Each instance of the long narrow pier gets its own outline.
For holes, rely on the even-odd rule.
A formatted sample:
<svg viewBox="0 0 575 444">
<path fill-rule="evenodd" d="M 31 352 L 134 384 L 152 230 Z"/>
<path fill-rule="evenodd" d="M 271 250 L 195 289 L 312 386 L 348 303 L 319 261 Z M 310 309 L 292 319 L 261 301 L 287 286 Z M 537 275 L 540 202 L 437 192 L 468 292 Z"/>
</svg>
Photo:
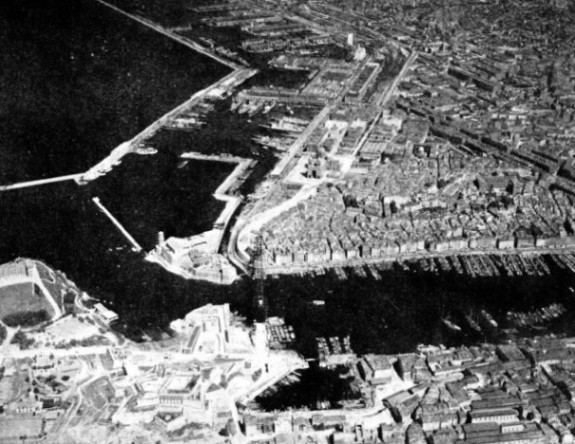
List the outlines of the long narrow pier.
<svg viewBox="0 0 575 444">
<path fill-rule="evenodd" d="M 100 201 L 100 200 L 97 196 L 92 199 L 100 209 L 116 226 L 119 230 L 128 240 L 133 246 L 135 251 L 138 252 L 142 251 L 143 249 L 137 242 L 129 233 L 111 213 L 107 209 Z"/>
<path fill-rule="evenodd" d="M 247 160 L 240 157 L 230 155 L 214 154 L 207 154 L 196 152 L 187 152 L 180 155 L 181 158 L 185 159 L 205 161 L 221 162 L 232 163 L 241 163 Z"/>
<path fill-rule="evenodd" d="M 25 188 L 29 187 L 33 187 L 43 185 L 60 182 L 72 180 L 77 180 L 82 177 L 82 173 L 78 174 L 74 174 L 44 179 L 35 180 L 6 185 L 0 186 L 0 191 L 5 191 Z"/>
<path fill-rule="evenodd" d="M 240 69 L 241 66 L 231 61 L 217 55 L 210 51 L 206 48 L 191 40 L 171 32 L 167 29 L 142 17 L 135 15 L 129 13 L 103 0 L 96 0 L 101 4 L 106 6 L 125 16 L 137 21 L 142 24 L 178 42 L 187 46 L 192 49 L 205 55 L 235 70 Z"/>
<path fill-rule="evenodd" d="M 537 247 L 504 250 L 493 248 L 478 250 L 449 250 L 438 252 L 421 251 L 392 254 L 375 258 L 358 258 L 333 261 L 307 262 L 266 266 L 264 272 L 268 275 L 292 275 L 312 272 L 320 270 L 335 270 L 353 267 L 379 266 L 395 262 L 400 263 L 417 260 L 447 259 L 459 257 L 469 261 L 480 260 L 488 256 L 496 256 L 503 262 L 502 267 L 509 268 L 508 257 L 519 256 L 523 259 L 532 256 L 548 255 L 565 257 L 569 255 L 575 255 L 575 246 L 561 248 Z M 245 266 L 249 261 L 249 256 L 239 246 L 237 233 L 235 238 L 237 250 L 234 257 Z M 457 260 L 454 265 L 459 274 L 472 274 L 467 267 L 463 268 Z M 569 268 L 575 271 L 575 259 Z M 517 277 L 520 273 L 514 272 Z"/>
</svg>

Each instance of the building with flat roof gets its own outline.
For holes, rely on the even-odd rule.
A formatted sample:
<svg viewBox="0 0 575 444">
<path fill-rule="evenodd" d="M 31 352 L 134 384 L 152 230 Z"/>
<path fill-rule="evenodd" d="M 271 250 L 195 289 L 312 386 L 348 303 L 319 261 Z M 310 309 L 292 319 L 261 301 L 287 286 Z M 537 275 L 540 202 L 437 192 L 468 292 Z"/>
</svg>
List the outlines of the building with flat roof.
<svg viewBox="0 0 575 444">
<path fill-rule="evenodd" d="M 390 384 L 392 380 L 394 369 L 386 356 L 382 355 L 369 354 L 363 357 L 361 361 L 361 365 L 364 372 L 366 381 L 373 385 Z"/>
</svg>

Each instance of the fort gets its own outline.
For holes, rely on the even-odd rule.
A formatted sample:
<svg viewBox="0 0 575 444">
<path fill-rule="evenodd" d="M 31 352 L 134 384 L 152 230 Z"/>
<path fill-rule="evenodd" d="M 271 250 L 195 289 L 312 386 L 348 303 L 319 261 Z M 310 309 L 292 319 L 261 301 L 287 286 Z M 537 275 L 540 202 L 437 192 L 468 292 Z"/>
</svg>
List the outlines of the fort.
<svg viewBox="0 0 575 444">
<path fill-rule="evenodd" d="M 53 294 L 46 286 L 49 285 L 48 276 L 42 276 L 35 261 L 24 259 L 20 259 L 0 266 L 0 311 L 2 315 L 2 321 L 12 326 L 19 323 L 18 319 L 24 320 L 26 314 L 33 315 L 42 311 L 46 313 L 45 321 L 57 319 L 63 315 L 63 303 L 60 299 L 60 295 Z M 24 327 L 32 327 L 35 325 L 24 325 Z"/>
</svg>

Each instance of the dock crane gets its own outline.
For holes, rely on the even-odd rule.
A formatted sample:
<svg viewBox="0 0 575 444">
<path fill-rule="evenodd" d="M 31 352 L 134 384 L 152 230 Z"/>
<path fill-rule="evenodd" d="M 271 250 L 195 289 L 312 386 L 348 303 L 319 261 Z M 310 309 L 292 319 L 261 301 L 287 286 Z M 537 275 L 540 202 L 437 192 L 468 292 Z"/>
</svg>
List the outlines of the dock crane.
<svg viewBox="0 0 575 444">
<path fill-rule="evenodd" d="M 268 317 L 268 302 L 265 293 L 265 271 L 264 256 L 263 239 L 260 233 L 258 233 L 256 239 L 252 262 L 251 266 L 252 276 L 254 283 L 254 287 L 252 307 L 254 320 L 258 322 L 265 322 Z"/>
</svg>

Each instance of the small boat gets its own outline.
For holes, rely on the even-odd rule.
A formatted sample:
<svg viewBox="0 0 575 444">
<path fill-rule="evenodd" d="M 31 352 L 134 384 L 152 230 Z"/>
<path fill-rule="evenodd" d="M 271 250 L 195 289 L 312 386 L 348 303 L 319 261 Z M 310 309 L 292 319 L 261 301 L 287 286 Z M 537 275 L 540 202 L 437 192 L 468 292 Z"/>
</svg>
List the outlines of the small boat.
<svg viewBox="0 0 575 444">
<path fill-rule="evenodd" d="M 481 310 L 481 314 L 486 321 L 492 326 L 496 328 L 498 327 L 498 324 L 491 315 L 491 314 L 484 310 Z"/>
<path fill-rule="evenodd" d="M 482 332 L 482 330 L 481 328 L 476 321 L 472 318 L 471 314 L 467 314 L 466 313 L 465 318 L 469 325 L 472 329 L 478 332 Z"/>
<path fill-rule="evenodd" d="M 142 155 L 152 155 L 157 153 L 159 151 L 158 150 L 152 147 L 139 147 L 137 148 L 136 149 L 136 153 Z"/>
<path fill-rule="evenodd" d="M 270 103 L 272 104 L 266 104 L 263 110 L 262 114 L 268 114 L 275 106 L 275 102 Z"/>
<path fill-rule="evenodd" d="M 449 328 L 452 330 L 456 331 L 460 331 L 463 329 L 456 324 L 445 318 L 442 318 L 442 322 Z"/>
</svg>

